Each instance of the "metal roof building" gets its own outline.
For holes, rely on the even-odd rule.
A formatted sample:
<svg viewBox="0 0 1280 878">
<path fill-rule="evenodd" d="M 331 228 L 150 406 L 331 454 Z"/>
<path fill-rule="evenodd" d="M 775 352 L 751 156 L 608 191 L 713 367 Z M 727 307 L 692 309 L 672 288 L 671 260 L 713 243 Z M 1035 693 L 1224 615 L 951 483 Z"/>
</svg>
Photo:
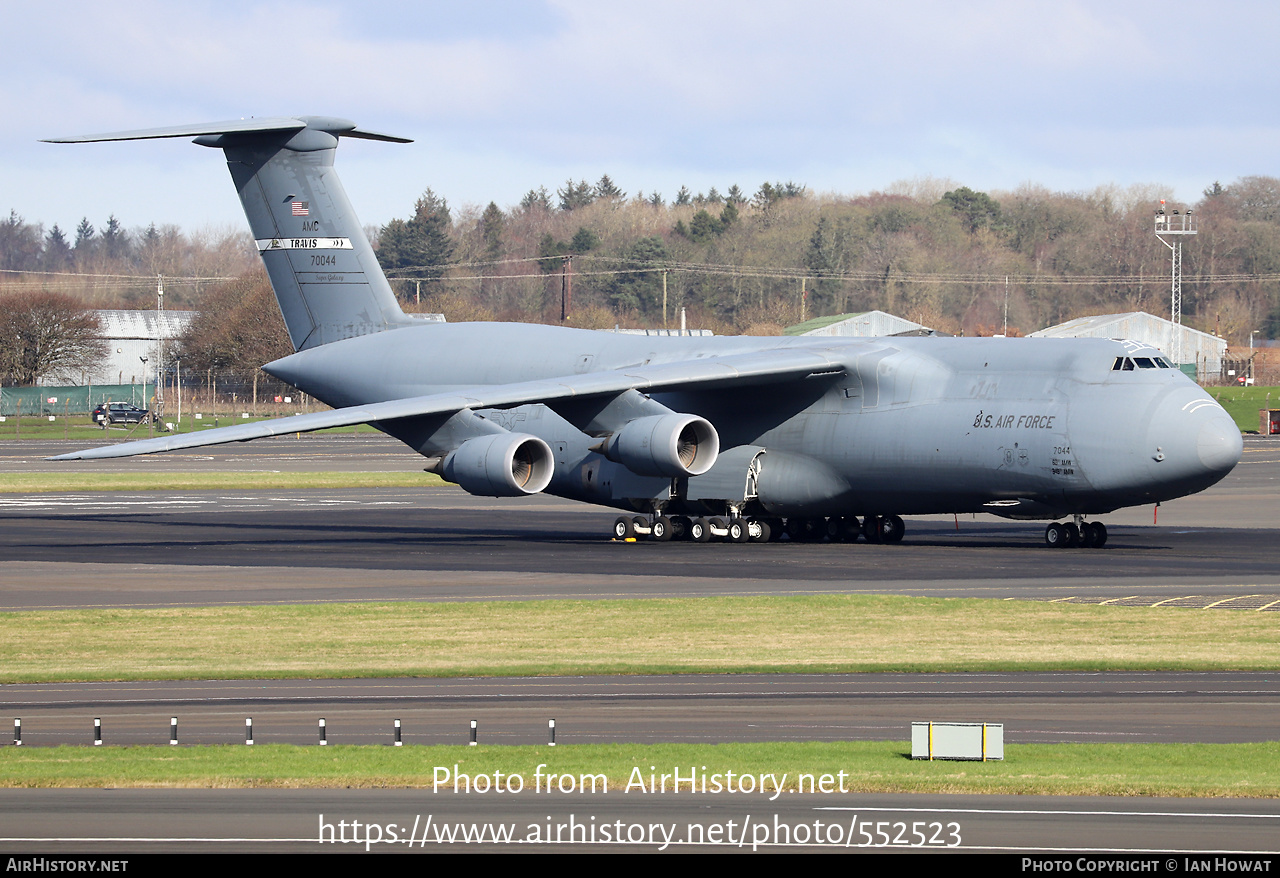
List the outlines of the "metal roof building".
<svg viewBox="0 0 1280 878">
<path fill-rule="evenodd" d="M 53 374 L 45 377 L 40 383 L 46 386 L 101 384 L 133 384 L 142 382 L 155 383 L 158 364 L 158 342 L 163 339 L 167 351 L 171 349 L 171 344 L 184 334 L 198 312 L 190 311 L 96 310 L 95 314 L 100 320 L 103 330 L 102 335 L 108 344 L 108 356 L 93 373 L 82 372 Z"/>
<path fill-rule="evenodd" d="M 1131 312 L 1079 318 L 1032 333 L 1031 337 L 1067 338 L 1072 337 L 1095 337 L 1133 340 L 1152 345 L 1167 354 L 1172 354 L 1175 332 L 1180 334 L 1182 359 L 1185 364 L 1196 366 L 1197 377 L 1203 378 L 1220 374 L 1227 345 L 1225 340 L 1211 334 L 1175 324 L 1170 320 L 1144 312 Z"/>
<path fill-rule="evenodd" d="M 789 336 L 880 337 L 909 334 L 933 334 L 933 330 L 918 323 L 878 310 L 868 312 L 821 317 L 787 328 L 784 333 Z"/>
</svg>

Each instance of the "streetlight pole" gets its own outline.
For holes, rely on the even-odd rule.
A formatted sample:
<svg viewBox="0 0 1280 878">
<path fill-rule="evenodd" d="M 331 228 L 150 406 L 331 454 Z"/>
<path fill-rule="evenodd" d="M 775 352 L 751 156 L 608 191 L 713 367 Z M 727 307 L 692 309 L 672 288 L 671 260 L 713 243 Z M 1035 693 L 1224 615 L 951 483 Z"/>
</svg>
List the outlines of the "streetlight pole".
<svg viewBox="0 0 1280 878">
<path fill-rule="evenodd" d="M 147 382 L 146 365 L 148 361 L 147 356 L 140 356 L 142 377 L 143 392 L 142 395 L 143 407 L 148 413 L 147 418 L 149 429 L 149 435 L 151 435 L 153 427 L 153 418 L 151 414 L 151 407 L 148 401 L 146 392 Z"/>
</svg>

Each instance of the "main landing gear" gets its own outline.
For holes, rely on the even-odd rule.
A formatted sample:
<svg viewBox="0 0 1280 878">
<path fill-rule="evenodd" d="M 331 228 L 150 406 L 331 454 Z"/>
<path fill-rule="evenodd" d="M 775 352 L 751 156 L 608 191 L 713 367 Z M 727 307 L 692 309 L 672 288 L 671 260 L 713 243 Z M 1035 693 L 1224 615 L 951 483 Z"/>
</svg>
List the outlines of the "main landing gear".
<svg viewBox="0 0 1280 878">
<path fill-rule="evenodd" d="M 1078 547 L 1087 548 L 1102 548 L 1108 539 L 1107 529 L 1102 522 L 1085 522 L 1082 515 L 1076 515 L 1074 521 L 1065 523 L 1054 522 L 1047 526 L 1045 534 L 1046 545 L 1052 548 Z"/>
<path fill-rule="evenodd" d="M 861 520 L 853 516 L 823 518 L 818 517 L 764 518 L 731 516 L 697 517 L 659 515 L 655 517 L 622 515 L 614 523 L 612 534 L 615 540 L 650 539 L 655 541 L 686 540 L 696 542 L 723 541 L 736 543 L 780 541 L 784 536 L 794 542 L 856 542 L 860 537 L 871 543 L 896 543 L 901 541 L 905 532 L 904 520 L 897 515 L 867 516 Z"/>
</svg>

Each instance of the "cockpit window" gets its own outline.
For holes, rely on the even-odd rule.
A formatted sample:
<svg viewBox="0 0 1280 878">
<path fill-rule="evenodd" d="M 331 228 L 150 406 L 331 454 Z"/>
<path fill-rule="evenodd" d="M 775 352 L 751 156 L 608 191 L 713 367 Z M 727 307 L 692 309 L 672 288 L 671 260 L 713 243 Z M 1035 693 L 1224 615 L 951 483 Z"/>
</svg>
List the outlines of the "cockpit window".
<svg viewBox="0 0 1280 878">
<path fill-rule="evenodd" d="M 1124 358 L 1122 367 L 1122 371 L 1133 371 L 1135 368 L 1133 360 L 1129 358 Z"/>
<path fill-rule="evenodd" d="M 1169 368 L 1173 368 L 1169 361 L 1162 357 L 1156 357 L 1155 360 L 1159 367 L 1167 369 Z"/>
<path fill-rule="evenodd" d="M 1136 365 L 1141 369 L 1152 369 L 1157 368 L 1155 364 L 1151 358 L 1140 357 L 1138 358 L 1134 358 Z"/>
</svg>

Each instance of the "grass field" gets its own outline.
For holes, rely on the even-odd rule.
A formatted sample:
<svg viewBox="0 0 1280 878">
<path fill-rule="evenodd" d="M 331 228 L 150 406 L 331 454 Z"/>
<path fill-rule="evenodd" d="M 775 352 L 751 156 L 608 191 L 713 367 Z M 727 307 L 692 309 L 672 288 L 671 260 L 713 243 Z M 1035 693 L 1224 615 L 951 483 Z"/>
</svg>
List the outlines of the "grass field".
<svg viewBox="0 0 1280 878">
<path fill-rule="evenodd" d="M 127 440 L 143 439 L 160 434 L 153 431 L 149 434 L 147 425 L 116 425 L 105 431 L 91 421 L 88 415 L 73 415 L 66 417 L 56 413 L 52 421 L 46 416 L 7 416 L 0 424 L 0 440 L 43 440 L 68 439 L 87 442 L 91 446 Z M 252 423 L 269 419 L 265 417 L 242 418 L 238 415 L 205 416 L 197 421 L 190 415 L 185 415 L 181 423 L 175 423 L 175 433 L 201 432 L 208 429 Z M 313 432 L 350 434 L 355 433 L 373 434 L 380 432 L 366 424 L 333 428 Z M 165 420 L 173 420 L 171 415 Z"/>
<path fill-rule="evenodd" d="M 1242 431 L 1255 432 L 1259 430 L 1259 410 L 1265 408 L 1280 408 L 1280 386 L 1262 386 L 1244 387 L 1230 386 L 1205 388 L 1207 392 L 1216 399 L 1233 418 Z"/>
<path fill-rule="evenodd" d="M 0 682 L 328 677 L 913 671 L 1098 670 L 1280 670 L 1280 646 L 1274 613 L 1095 606 L 988 600 L 839 595 L 576 601 L 337 604 L 195 608 L 68 610 L 0 613 Z"/>
<path fill-rule="evenodd" d="M 469 778 L 501 772 L 504 782 L 514 773 L 525 790 L 533 789 L 539 764 L 542 774 L 570 775 L 570 781 L 556 780 L 557 790 L 579 785 L 583 775 L 604 775 L 609 792 L 622 791 L 641 779 L 648 789 L 651 775 L 660 785 L 662 773 L 719 775 L 723 785 L 728 773 L 752 775 L 755 792 L 828 790 L 836 800 L 841 792 L 875 792 L 1232 797 L 1280 797 L 1280 743 L 1242 744 L 1114 744 L 1006 745 L 1004 762 L 911 761 L 909 743 L 895 742 L 668 744 L 609 744 L 538 746 L 352 746 L 236 745 L 181 747 L 68 747 L 0 749 L 0 787 L 59 787 L 328 788 L 431 787 L 437 779 L 447 783 L 438 792 L 452 794 L 455 769 Z M 597 776 L 596 791 L 606 788 Z"/>
</svg>

